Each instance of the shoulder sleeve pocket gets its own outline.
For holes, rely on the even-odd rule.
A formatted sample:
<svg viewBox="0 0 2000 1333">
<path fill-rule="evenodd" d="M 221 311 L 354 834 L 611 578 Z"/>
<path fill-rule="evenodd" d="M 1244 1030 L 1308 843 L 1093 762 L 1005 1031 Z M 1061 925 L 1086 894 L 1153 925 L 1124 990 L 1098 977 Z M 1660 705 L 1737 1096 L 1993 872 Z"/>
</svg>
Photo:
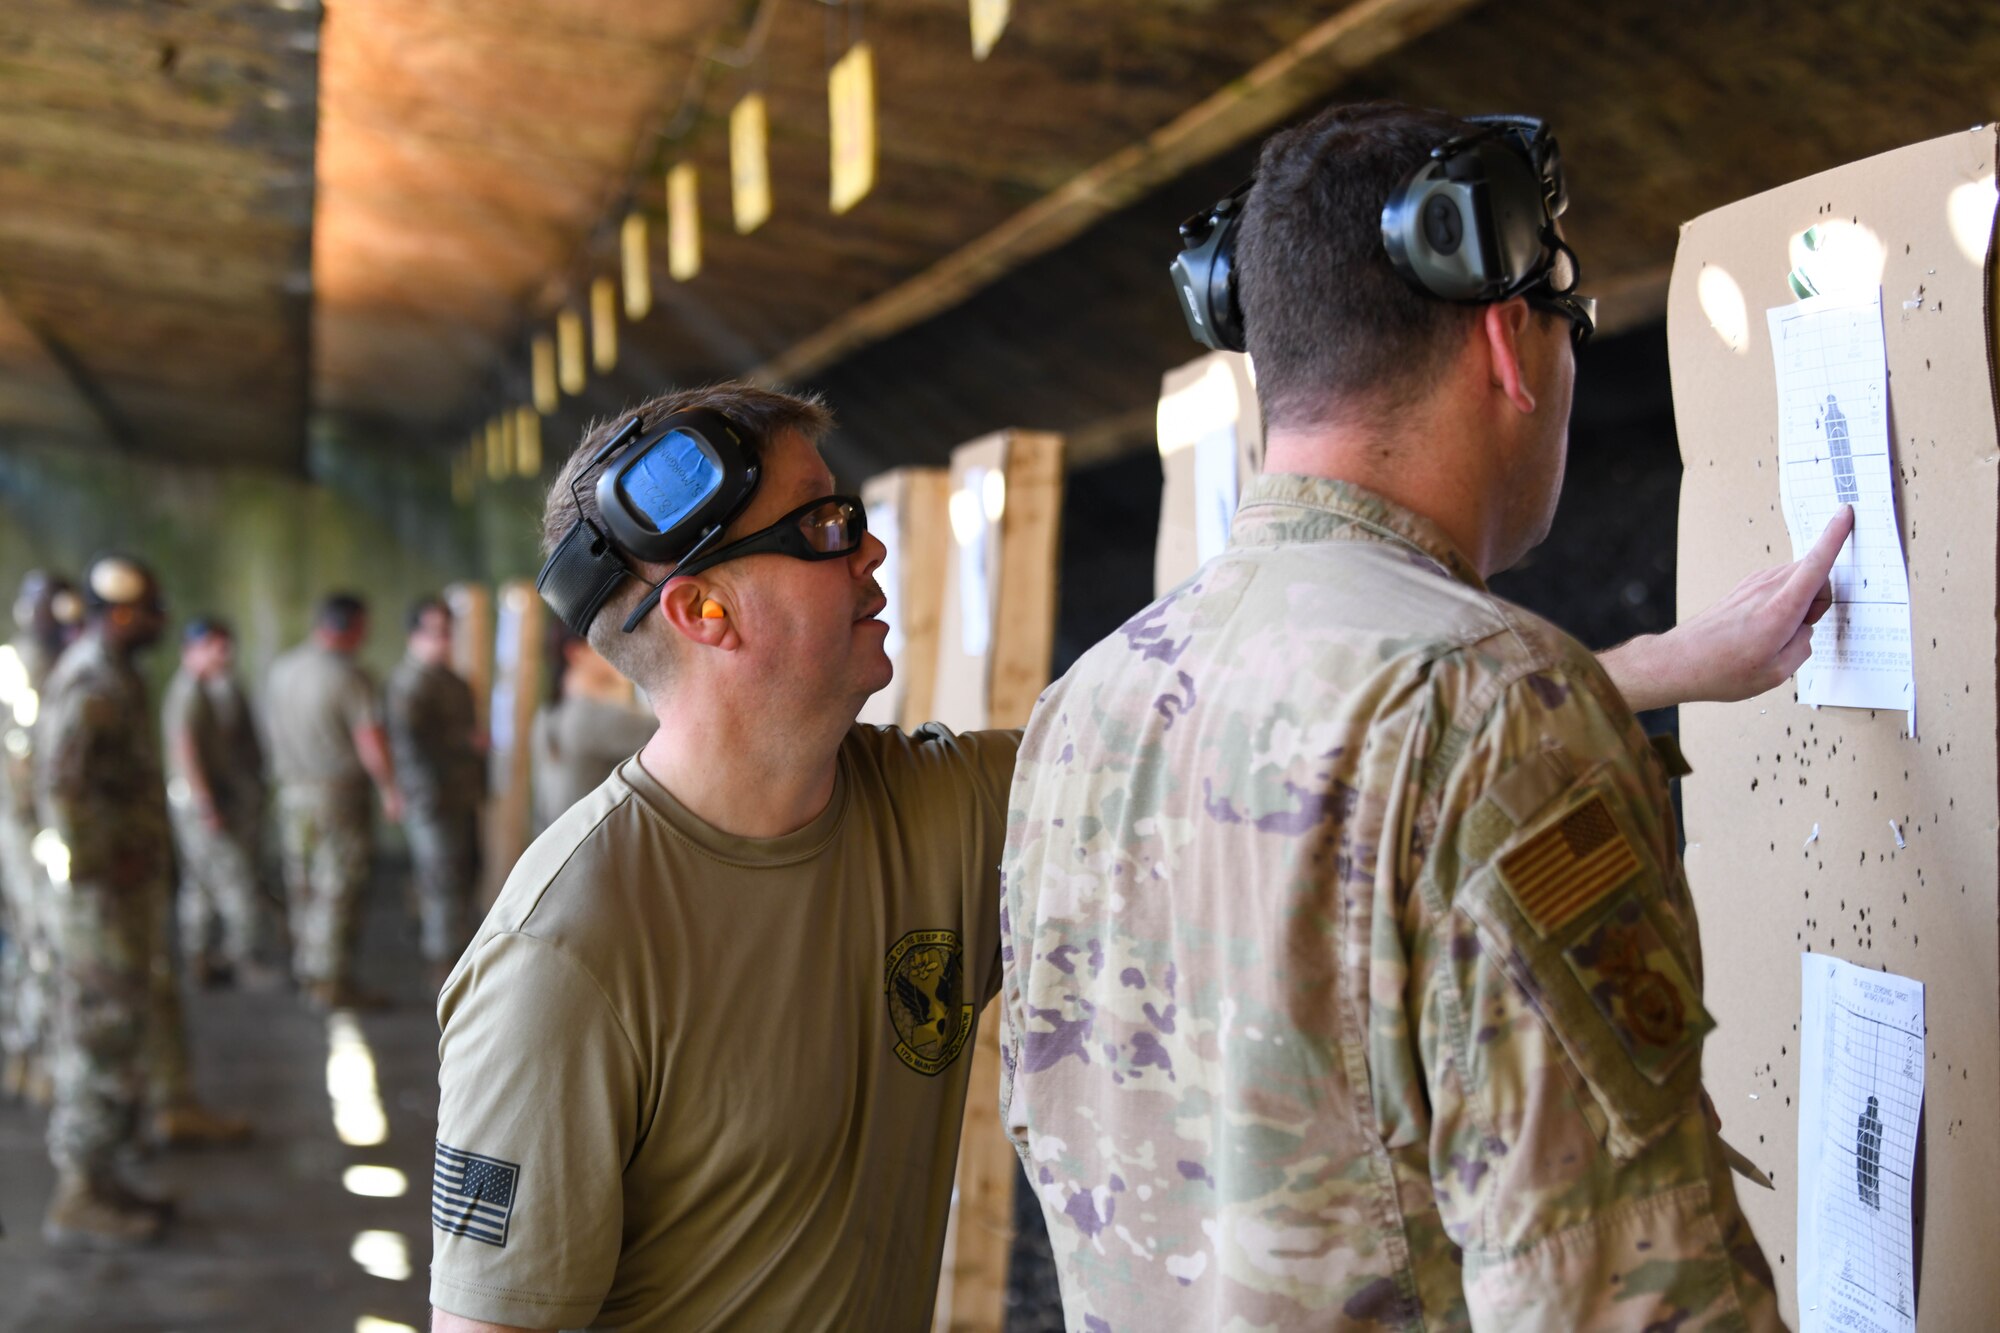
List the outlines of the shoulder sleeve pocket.
<svg viewBox="0 0 2000 1333">
<path fill-rule="evenodd" d="M 1715 1025 L 1702 1006 L 1685 946 L 1663 904 L 1665 874 L 1596 770 L 1512 835 L 1463 885 L 1456 902 L 1478 928 L 1491 956 L 1532 1003 L 1584 1083 L 1604 1122 L 1594 1126 L 1608 1151 L 1621 1160 L 1632 1158 L 1689 1111 L 1699 1095 L 1701 1039 Z"/>
</svg>

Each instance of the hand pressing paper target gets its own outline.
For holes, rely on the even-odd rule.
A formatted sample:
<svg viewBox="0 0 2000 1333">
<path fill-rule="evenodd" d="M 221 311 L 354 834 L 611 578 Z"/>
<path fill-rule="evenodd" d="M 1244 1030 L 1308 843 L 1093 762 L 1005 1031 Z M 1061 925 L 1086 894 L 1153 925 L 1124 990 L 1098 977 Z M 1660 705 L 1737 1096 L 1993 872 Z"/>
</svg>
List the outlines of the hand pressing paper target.
<svg viewBox="0 0 2000 1333">
<path fill-rule="evenodd" d="M 1855 506 L 1855 530 L 1832 571 L 1834 605 L 1814 629 L 1812 658 L 1797 673 L 1801 704 L 1898 710 L 1910 714 L 1910 734 L 1916 735 L 1908 576 L 1896 516 L 1891 470 L 1880 287 L 1825 295 L 1768 311 L 1779 400 L 1780 487 L 1794 558 L 1802 558 L 1843 503 Z"/>
</svg>

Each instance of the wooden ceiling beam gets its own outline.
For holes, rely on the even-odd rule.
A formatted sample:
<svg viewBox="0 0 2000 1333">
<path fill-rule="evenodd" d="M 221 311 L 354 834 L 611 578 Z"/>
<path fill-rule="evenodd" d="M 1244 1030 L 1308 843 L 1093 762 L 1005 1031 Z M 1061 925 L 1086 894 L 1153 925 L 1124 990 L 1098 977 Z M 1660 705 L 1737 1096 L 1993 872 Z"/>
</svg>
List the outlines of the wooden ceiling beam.
<svg viewBox="0 0 2000 1333">
<path fill-rule="evenodd" d="M 1474 7 L 1480 0 L 1356 0 L 1247 73 L 1151 134 L 1118 150 L 990 231 L 914 277 L 857 306 L 755 370 L 750 378 L 768 384 L 795 382 L 865 346 L 945 311 L 1015 268 L 1074 239 L 1098 221 L 1199 164 L 1275 126 L 1318 101 L 1346 77 Z"/>
<path fill-rule="evenodd" d="M 40 323 L 13 306 L 4 292 L 0 292 L 0 318 L 7 318 L 25 332 L 48 365 L 53 366 L 81 404 L 85 406 L 101 428 L 105 437 L 119 450 L 129 453 L 139 452 L 139 434 L 82 360 L 65 342 Z"/>
</svg>

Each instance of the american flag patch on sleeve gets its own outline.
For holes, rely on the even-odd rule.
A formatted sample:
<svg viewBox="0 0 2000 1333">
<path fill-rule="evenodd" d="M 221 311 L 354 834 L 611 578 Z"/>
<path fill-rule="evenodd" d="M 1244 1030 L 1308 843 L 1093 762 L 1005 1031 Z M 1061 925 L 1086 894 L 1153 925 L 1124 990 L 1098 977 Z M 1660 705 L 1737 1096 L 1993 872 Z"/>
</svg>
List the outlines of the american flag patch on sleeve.
<svg viewBox="0 0 2000 1333">
<path fill-rule="evenodd" d="M 1543 938 L 1591 908 L 1641 868 L 1636 855 L 1600 794 L 1594 795 L 1555 823 L 1499 858 L 1499 875 L 1522 913 Z"/>
<path fill-rule="evenodd" d="M 436 1229 L 500 1247 L 505 1245 L 520 1173 L 519 1165 L 483 1155 L 471 1153 L 437 1142 L 435 1148 L 432 1217 Z"/>
</svg>

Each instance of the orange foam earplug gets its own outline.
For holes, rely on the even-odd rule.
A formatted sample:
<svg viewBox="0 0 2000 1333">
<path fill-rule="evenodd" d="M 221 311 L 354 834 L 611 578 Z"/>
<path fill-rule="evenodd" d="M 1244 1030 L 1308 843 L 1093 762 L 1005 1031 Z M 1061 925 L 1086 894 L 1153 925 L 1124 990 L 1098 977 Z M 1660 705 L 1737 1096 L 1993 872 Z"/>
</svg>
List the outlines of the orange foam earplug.
<svg viewBox="0 0 2000 1333">
<path fill-rule="evenodd" d="M 721 619 L 726 618 L 726 612 L 720 604 L 712 599 L 705 599 L 701 608 L 701 617 L 705 620 Z"/>
</svg>

